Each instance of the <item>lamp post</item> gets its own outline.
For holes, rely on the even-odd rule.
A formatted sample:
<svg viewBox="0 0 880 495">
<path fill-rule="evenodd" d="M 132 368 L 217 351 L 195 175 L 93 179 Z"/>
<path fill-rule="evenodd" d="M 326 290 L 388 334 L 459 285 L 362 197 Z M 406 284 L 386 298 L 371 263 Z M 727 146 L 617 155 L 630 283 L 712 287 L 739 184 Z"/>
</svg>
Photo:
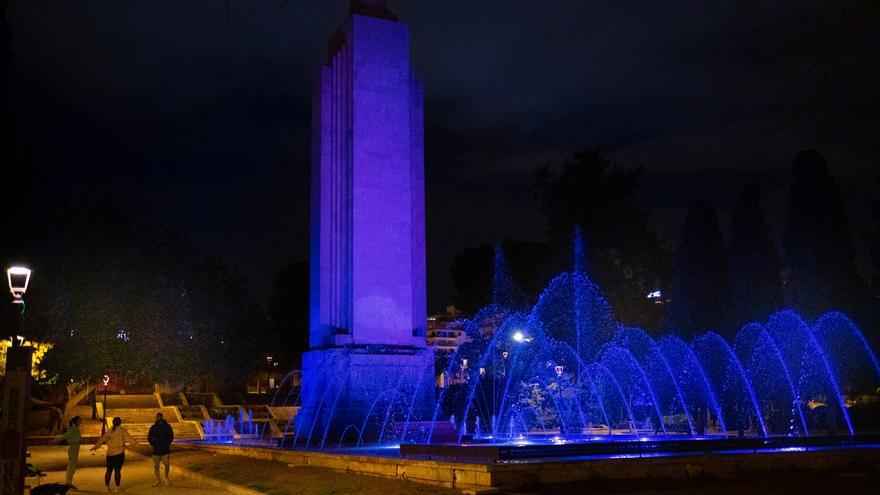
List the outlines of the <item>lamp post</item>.
<svg viewBox="0 0 880 495">
<path fill-rule="evenodd" d="M 0 420 L 0 483 L 0 495 L 24 493 L 24 468 L 26 461 L 27 418 L 29 411 L 33 347 L 23 345 L 25 341 L 21 327 L 21 316 L 24 312 L 25 304 L 23 297 L 27 290 L 32 270 L 22 266 L 7 267 L 7 280 L 13 304 L 22 305 L 15 326 L 11 332 L 11 345 L 7 351 L 5 374 L 5 384 L 3 389 L 2 416 Z"/>
<path fill-rule="evenodd" d="M 23 315 L 26 307 L 23 297 L 27 290 L 32 272 L 29 268 L 19 265 L 9 267 L 6 271 L 7 275 L 8 286 L 12 297 L 12 303 L 21 306 L 20 315 Z M 20 334 L 21 324 L 19 316 L 18 326 L 12 334 L 12 347 L 23 345 L 24 338 Z"/>
<path fill-rule="evenodd" d="M 556 393 L 557 397 L 556 402 L 557 413 L 560 425 L 560 434 L 566 434 L 564 423 L 562 418 L 561 399 L 561 392 L 562 380 L 561 378 L 564 371 L 564 365 L 556 365 L 554 368 L 557 377 L 556 388 Z"/>
<path fill-rule="evenodd" d="M 109 375 L 105 374 L 102 378 L 103 388 L 102 426 L 101 434 L 103 438 L 106 430 L 107 404 L 107 392 L 108 386 L 110 379 Z"/>
<path fill-rule="evenodd" d="M 13 296 L 13 303 L 23 304 L 22 296 L 26 293 L 32 271 L 32 270 L 23 266 L 18 265 L 7 268 L 7 276 L 9 289 Z"/>
<path fill-rule="evenodd" d="M 461 378 L 464 383 L 468 383 L 469 381 L 468 366 L 468 359 L 464 358 L 466 359 L 462 359 L 462 362 L 460 367 L 462 376 L 461 377 Z"/>
</svg>

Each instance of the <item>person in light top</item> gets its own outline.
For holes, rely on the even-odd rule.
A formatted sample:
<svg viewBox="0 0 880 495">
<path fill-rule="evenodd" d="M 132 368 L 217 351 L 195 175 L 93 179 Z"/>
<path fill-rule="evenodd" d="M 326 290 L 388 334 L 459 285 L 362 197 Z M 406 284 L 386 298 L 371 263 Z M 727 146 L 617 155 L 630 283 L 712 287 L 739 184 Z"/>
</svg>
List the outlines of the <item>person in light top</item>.
<svg viewBox="0 0 880 495">
<path fill-rule="evenodd" d="M 66 477 L 66 484 L 72 489 L 77 489 L 73 484 L 73 478 L 78 466 L 78 462 L 80 447 L 82 439 L 79 428 L 81 421 L 80 416 L 75 416 L 70 420 L 68 430 L 63 434 L 55 437 L 48 443 L 51 445 L 57 444 L 65 440 L 68 445 L 68 461 Z"/>
<path fill-rule="evenodd" d="M 104 480 L 108 492 L 116 491 L 120 491 L 121 475 L 121 471 L 125 458 L 125 444 L 140 445 L 129 433 L 126 429 L 121 427 L 122 420 L 118 417 L 114 417 L 112 423 L 112 428 L 103 435 L 103 437 L 90 449 L 93 451 L 97 450 L 101 445 L 107 444 L 106 469 Z M 115 490 L 111 490 L 110 482 L 112 472 L 115 476 Z"/>
</svg>

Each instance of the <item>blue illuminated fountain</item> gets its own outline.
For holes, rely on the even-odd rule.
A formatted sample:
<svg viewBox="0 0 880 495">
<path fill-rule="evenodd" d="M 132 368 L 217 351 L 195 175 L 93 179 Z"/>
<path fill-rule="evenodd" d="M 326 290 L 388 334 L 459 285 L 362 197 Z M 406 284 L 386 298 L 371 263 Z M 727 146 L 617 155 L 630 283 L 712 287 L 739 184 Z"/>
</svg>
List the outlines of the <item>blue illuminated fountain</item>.
<svg viewBox="0 0 880 495">
<path fill-rule="evenodd" d="M 831 311 L 809 325 L 795 311 L 778 311 L 765 322 L 745 325 L 730 342 L 712 330 L 686 342 L 672 332 L 658 339 L 639 328 L 620 325 L 611 317 L 611 308 L 586 272 L 581 238 L 576 233 L 572 270 L 553 278 L 532 308 L 515 308 L 505 302 L 520 300 L 508 275 L 501 250 L 496 251 L 496 276 L 492 302 L 474 317 L 454 323 L 465 330 L 471 339 L 450 356 L 445 368 L 446 387 L 437 389 L 432 421 L 412 421 L 413 391 L 404 381 L 376 395 L 365 414 L 346 428 L 341 437 L 329 441 L 326 433 L 302 424 L 294 443 L 301 448 L 379 447 L 402 444 L 563 444 L 654 439 L 662 440 L 819 437 L 830 435 L 848 437 L 872 432 L 876 425 L 860 424 L 852 413 L 860 395 L 875 393 L 880 382 L 880 364 L 861 331 L 843 314 Z M 326 380 L 336 372 L 328 368 Z M 333 397 L 324 399 L 332 408 Z M 285 401 L 296 402 L 288 393 Z"/>
</svg>

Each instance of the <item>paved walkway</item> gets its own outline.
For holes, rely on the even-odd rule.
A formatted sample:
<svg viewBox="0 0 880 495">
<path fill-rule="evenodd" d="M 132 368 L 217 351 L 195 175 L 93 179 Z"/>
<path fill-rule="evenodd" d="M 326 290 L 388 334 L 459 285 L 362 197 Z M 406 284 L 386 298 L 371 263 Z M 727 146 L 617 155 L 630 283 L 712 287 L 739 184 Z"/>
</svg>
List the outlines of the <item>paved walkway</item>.
<svg viewBox="0 0 880 495">
<path fill-rule="evenodd" d="M 155 480 L 152 460 L 141 457 L 127 452 L 122 474 L 122 493 L 134 495 L 142 494 L 159 495 L 173 494 L 194 495 L 225 494 L 232 493 L 219 487 L 205 484 L 193 480 L 171 476 L 172 487 L 151 487 Z M 103 481 L 106 450 L 103 448 L 94 453 L 89 452 L 91 445 L 82 445 L 79 459 L 79 467 L 74 478 L 74 483 L 79 489 L 68 493 L 74 494 L 85 493 L 106 493 Z M 47 476 L 42 479 L 42 483 L 64 482 L 66 473 L 67 446 L 32 446 L 28 448 L 31 453 L 30 463 L 37 469 L 46 472 Z M 37 482 L 35 478 L 28 478 L 28 483 L 36 487 Z M 112 480 L 110 486 L 115 486 Z"/>
</svg>

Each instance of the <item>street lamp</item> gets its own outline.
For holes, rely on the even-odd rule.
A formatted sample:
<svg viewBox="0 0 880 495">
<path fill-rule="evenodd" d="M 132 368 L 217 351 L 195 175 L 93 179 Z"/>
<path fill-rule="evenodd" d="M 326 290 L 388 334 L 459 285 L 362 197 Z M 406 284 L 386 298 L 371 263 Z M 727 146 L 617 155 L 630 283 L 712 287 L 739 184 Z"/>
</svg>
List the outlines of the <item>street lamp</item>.
<svg viewBox="0 0 880 495">
<path fill-rule="evenodd" d="M 525 341 L 525 335 L 520 331 L 516 331 L 512 336 L 512 338 L 515 342 L 520 343 L 521 343 Z"/>
<path fill-rule="evenodd" d="M 566 432 L 565 426 L 562 417 L 562 413 L 560 404 L 562 396 L 561 391 L 562 384 L 561 379 L 564 369 L 564 365 L 556 365 L 554 369 L 557 376 L 556 391 L 556 395 L 557 397 L 555 406 L 558 410 L 558 413 L 557 413 L 560 424 L 560 434 L 565 434 Z"/>
<path fill-rule="evenodd" d="M 7 269 L 7 279 L 10 292 L 13 298 L 11 303 L 22 305 L 21 310 L 22 315 L 25 309 L 25 303 L 23 297 L 27 289 L 32 271 L 28 268 L 23 266 L 12 266 Z M 19 320 L 17 331 L 13 331 L 12 346 L 16 346 L 16 342 L 20 347 L 23 343 L 24 337 L 19 336 L 17 332 L 21 330 L 21 323 Z"/>
<path fill-rule="evenodd" d="M 106 429 L 107 400 L 107 392 L 108 386 L 110 379 L 109 375 L 105 374 L 102 378 L 102 382 L 104 387 L 103 394 L 103 405 L 102 432 L 101 431 L 102 438 L 105 433 Z"/>
<path fill-rule="evenodd" d="M 29 282 L 32 270 L 23 266 L 12 266 L 7 269 L 7 277 L 9 289 L 13 297 L 13 303 L 18 304 L 24 304 L 22 297 L 26 292 Z"/>
</svg>

